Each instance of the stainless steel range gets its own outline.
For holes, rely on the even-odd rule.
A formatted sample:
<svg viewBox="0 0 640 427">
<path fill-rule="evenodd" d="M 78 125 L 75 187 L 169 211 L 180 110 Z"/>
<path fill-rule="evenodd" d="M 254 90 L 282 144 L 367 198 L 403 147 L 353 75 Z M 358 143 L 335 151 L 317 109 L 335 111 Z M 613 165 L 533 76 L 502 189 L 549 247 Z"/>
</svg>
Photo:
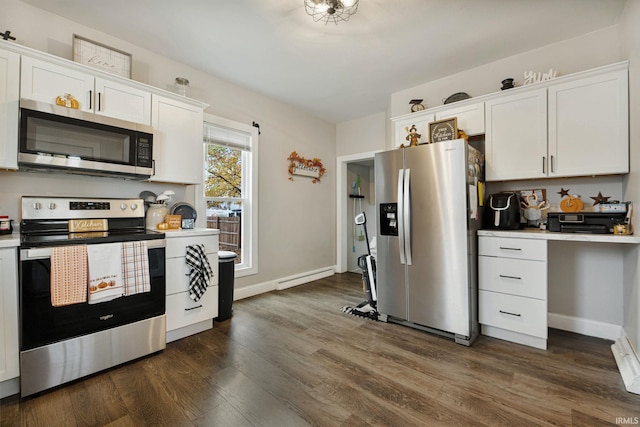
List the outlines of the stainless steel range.
<svg viewBox="0 0 640 427">
<path fill-rule="evenodd" d="M 161 350 L 165 348 L 165 234 L 145 230 L 144 205 L 142 199 L 104 199 L 37 197 L 22 197 L 20 261 L 20 335 L 21 395 L 26 396 Z M 118 249 L 120 244 L 124 255 L 128 247 L 137 251 L 133 261 L 145 267 L 137 277 L 146 287 L 134 292 L 103 301 L 91 301 L 92 292 L 114 285 L 114 280 L 103 280 L 93 287 L 90 274 L 93 269 L 91 262 L 78 255 L 107 249 Z M 72 280 L 77 286 L 71 289 L 80 299 L 60 302 L 60 285 L 68 295 Z M 94 261 L 95 269 L 104 268 L 102 260 Z M 125 269 L 126 257 L 122 254 L 122 269 Z"/>
</svg>

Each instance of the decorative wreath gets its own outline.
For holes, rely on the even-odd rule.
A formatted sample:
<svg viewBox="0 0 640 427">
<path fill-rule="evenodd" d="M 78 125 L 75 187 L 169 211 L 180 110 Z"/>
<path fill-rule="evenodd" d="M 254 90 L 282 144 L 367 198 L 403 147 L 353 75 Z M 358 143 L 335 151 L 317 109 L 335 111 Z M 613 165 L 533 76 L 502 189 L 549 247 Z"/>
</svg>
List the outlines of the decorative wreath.
<svg viewBox="0 0 640 427">
<path fill-rule="evenodd" d="M 288 180 L 293 180 L 294 172 L 298 163 L 307 167 L 318 167 L 318 176 L 313 178 L 312 183 L 316 183 L 320 181 L 321 177 L 325 174 L 326 170 L 322 163 L 320 159 L 316 158 L 311 159 L 307 159 L 298 155 L 297 151 L 293 151 L 286 160 L 290 161 L 288 168 L 289 176 Z"/>
</svg>

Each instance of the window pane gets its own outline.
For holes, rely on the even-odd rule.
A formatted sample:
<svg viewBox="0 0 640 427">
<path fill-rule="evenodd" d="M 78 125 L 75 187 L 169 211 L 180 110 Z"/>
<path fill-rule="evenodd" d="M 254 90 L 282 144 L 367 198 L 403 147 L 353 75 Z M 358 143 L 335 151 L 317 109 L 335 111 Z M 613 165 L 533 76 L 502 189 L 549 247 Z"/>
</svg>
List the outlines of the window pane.
<svg viewBox="0 0 640 427">
<path fill-rule="evenodd" d="M 238 255 L 234 262 L 238 264 L 242 262 L 242 249 L 241 240 L 242 206 L 241 201 L 227 202 L 207 201 L 207 228 L 220 229 L 219 242 L 219 246 L 220 250 L 225 250 L 234 252 Z"/>
<path fill-rule="evenodd" d="M 205 197 L 242 197 L 242 151 L 240 150 L 213 144 L 207 144 L 205 179 Z"/>
</svg>

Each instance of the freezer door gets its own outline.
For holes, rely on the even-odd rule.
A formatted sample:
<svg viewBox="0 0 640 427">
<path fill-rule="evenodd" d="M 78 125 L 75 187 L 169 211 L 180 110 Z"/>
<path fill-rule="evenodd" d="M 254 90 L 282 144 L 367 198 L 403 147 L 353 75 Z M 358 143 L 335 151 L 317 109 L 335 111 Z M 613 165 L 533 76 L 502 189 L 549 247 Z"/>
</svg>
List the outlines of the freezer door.
<svg viewBox="0 0 640 427">
<path fill-rule="evenodd" d="M 403 180 L 403 149 L 399 149 L 376 154 L 374 170 L 375 172 L 376 204 L 378 211 L 377 236 L 377 262 L 378 311 L 383 314 L 406 320 L 407 306 L 406 274 L 405 267 L 406 260 L 401 260 L 403 241 L 401 237 L 403 229 L 398 217 L 401 213 L 402 206 L 398 206 L 398 184 Z"/>
<path fill-rule="evenodd" d="M 405 168 L 410 171 L 409 190 L 410 208 L 411 252 L 412 264 L 407 267 L 408 293 L 408 320 L 417 324 L 469 337 L 469 296 L 467 226 L 467 220 L 466 147 L 464 140 L 455 140 L 413 147 L 405 151 Z"/>
</svg>

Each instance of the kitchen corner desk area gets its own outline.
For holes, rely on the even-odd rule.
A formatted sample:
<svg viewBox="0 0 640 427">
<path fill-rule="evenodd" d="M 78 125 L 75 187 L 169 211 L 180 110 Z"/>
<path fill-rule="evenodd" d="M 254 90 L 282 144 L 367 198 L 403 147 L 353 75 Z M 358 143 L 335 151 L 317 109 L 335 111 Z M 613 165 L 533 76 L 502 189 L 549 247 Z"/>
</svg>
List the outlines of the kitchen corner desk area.
<svg viewBox="0 0 640 427">
<path fill-rule="evenodd" d="M 547 349 L 548 326 L 588 335 L 615 340 L 619 339 L 622 322 L 623 296 L 622 264 L 625 251 L 640 244 L 640 237 L 628 235 L 567 233 L 544 231 L 537 229 L 518 230 L 478 230 L 479 278 L 479 319 L 482 334 L 542 349 Z M 573 251 L 586 252 L 577 255 Z"/>
</svg>

